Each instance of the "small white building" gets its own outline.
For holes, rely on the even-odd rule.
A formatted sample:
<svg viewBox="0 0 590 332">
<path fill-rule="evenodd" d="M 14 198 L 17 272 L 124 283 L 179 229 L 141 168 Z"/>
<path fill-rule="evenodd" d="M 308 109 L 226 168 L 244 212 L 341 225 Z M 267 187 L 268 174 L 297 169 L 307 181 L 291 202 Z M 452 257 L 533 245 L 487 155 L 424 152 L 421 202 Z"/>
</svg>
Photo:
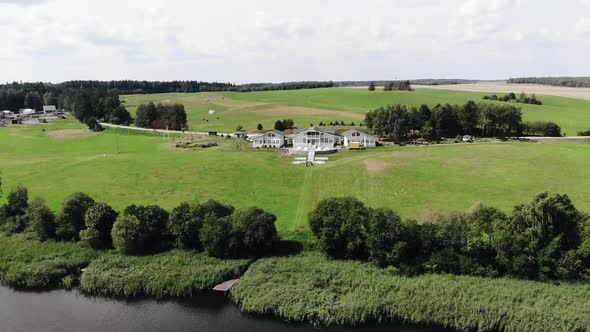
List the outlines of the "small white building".
<svg viewBox="0 0 590 332">
<path fill-rule="evenodd" d="M 208 113 L 210 115 L 215 115 L 216 113 L 216 111 L 214 110 L 209 110 Z"/>
<path fill-rule="evenodd" d="M 293 136 L 293 149 L 296 151 L 307 151 L 311 150 L 318 151 L 329 151 L 334 150 L 336 145 L 340 144 L 341 136 L 337 134 L 335 129 L 311 127 L 306 129 L 297 130 Z"/>
<path fill-rule="evenodd" d="M 279 148 L 285 145 L 285 136 L 283 132 L 277 130 L 273 130 L 261 135 L 255 136 L 250 138 L 253 148 Z"/>
<path fill-rule="evenodd" d="M 351 129 L 342 133 L 343 139 L 343 147 L 349 147 L 351 143 L 358 143 L 365 147 L 376 147 L 377 138 L 355 129 Z"/>
<path fill-rule="evenodd" d="M 55 105 L 45 105 L 47 106 L 43 106 L 43 113 L 56 113 L 57 111 L 57 109 Z"/>
</svg>

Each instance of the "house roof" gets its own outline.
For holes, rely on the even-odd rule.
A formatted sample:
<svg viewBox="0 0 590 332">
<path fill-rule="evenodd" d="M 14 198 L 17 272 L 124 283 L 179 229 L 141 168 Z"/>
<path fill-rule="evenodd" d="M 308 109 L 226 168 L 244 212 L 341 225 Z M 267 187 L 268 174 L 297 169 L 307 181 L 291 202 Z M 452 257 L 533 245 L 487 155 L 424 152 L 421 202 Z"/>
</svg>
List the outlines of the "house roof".
<svg viewBox="0 0 590 332">
<path fill-rule="evenodd" d="M 361 133 L 362 134 L 367 136 L 374 137 L 374 136 L 368 134 L 362 131 L 354 129 L 350 129 L 345 131 L 341 134 L 344 136 L 350 136 L 352 133 L 357 132 Z"/>
<path fill-rule="evenodd" d="M 338 135 L 335 128 L 325 128 L 315 127 L 312 127 L 308 128 L 304 128 L 295 130 L 294 133 L 297 134 L 303 133 L 309 131 L 316 131 L 326 133 L 333 135 Z"/>
<path fill-rule="evenodd" d="M 45 105 L 47 106 L 43 106 L 43 111 L 55 111 L 57 110 L 55 105 Z"/>
</svg>

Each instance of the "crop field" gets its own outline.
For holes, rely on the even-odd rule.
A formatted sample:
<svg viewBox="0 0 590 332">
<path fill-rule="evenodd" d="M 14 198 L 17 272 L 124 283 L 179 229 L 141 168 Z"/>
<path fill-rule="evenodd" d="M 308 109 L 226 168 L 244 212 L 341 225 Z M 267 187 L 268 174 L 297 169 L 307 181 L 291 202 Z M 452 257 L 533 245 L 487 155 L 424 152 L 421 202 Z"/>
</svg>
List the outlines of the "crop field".
<svg viewBox="0 0 590 332">
<path fill-rule="evenodd" d="M 149 101 L 167 103 L 182 103 L 186 107 L 189 125 L 193 130 L 204 131 L 211 129 L 225 132 L 234 130 L 241 125 L 247 130 L 254 131 L 260 122 L 266 129 L 272 129 L 276 119 L 292 118 L 299 127 L 342 121 L 348 126 L 353 122 L 357 126 L 362 122 L 367 111 L 390 104 L 403 104 L 413 106 L 427 104 L 432 107 L 439 103 L 463 104 L 469 100 L 482 101 L 482 96 L 491 94 L 487 92 L 453 91 L 428 88 L 419 88 L 411 92 L 402 91 L 386 92 L 378 90 L 371 92 L 364 89 L 350 88 L 333 88 L 329 89 L 295 90 L 241 93 L 234 92 L 220 93 L 203 93 L 185 94 L 181 93 L 123 96 L 127 107 L 133 115 L 138 105 Z M 564 133 L 571 136 L 582 130 L 590 130 L 590 100 L 585 100 L 538 94 L 543 105 L 516 104 L 522 108 L 525 121 L 545 120 L 555 122 L 561 126 Z M 216 115 L 209 115 L 208 110 L 216 110 Z"/>
<path fill-rule="evenodd" d="M 391 207 L 405 218 L 428 219 L 440 211 L 464 211 L 479 201 L 509 211 L 515 204 L 528 201 L 533 194 L 543 191 L 567 193 L 581 210 L 590 211 L 590 189 L 582 179 L 590 178 L 590 143 L 501 143 L 455 144 L 420 147 L 385 147 L 364 151 L 341 152 L 330 156 L 327 164 L 311 168 L 291 165 L 292 158 L 280 156 L 276 151 L 253 150 L 241 141 L 217 138 L 218 146 L 203 149 L 183 150 L 174 148 L 174 137 L 110 129 L 98 134 L 90 133 L 73 120 L 58 123 L 42 126 L 4 128 L 0 129 L 0 169 L 2 173 L 3 202 L 8 191 L 19 184 L 27 186 L 32 197 L 39 196 L 46 199 L 51 208 L 57 210 L 63 199 L 76 191 L 86 192 L 99 201 L 105 202 L 120 210 L 131 204 L 158 204 L 170 210 L 182 201 L 201 201 L 212 198 L 240 207 L 259 206 L 278 215 L 277 227 L 283 236 L 297 230 L 307 232 L 307 214 L 321 199 L 332 196 L 352 195 L 375 207 Z"/>
</svg>

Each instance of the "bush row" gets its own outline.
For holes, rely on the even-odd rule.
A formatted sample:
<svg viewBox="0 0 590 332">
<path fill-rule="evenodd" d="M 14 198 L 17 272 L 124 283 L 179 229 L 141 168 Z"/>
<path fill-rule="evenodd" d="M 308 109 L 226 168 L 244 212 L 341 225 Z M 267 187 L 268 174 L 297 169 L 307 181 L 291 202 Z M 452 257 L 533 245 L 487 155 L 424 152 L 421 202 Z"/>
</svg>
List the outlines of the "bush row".
<svg viewBox="0 0 590 332">
<path fill-rule="evenodd" d="M 254 257 L 270 254 L 275 250 L 278 242 L 278 236 L 275 225 L 276 217 L 272 214 L 258 208 L 236 210 L 231 206 L 212 200 L 200 204 L 182 203 L 170 212 L 156 205 L 139 206 L 135 205 L 129 206 L 120 214 L 107 204 L 98 202 L 83 193 L 76 193 L 65 199 L 59 212 L 56 216 L 40 198 L 29 202 L 27 188 L 18 187 L 8 195 L 6 204 L 0 208 L 0 230 L 10 234 L 32 231 L 41 241 L 52 240 L 73 242 L 78 241 L 87 246 L 97 249 L 116 248 L 120 253 L 137 255 L 164 251 L 173 247 L 196 250 L 205 250 L 210 256 L 227 258 L 242 257 Z"/>
<path fill-rule="evenodd" d="M 415 274 L 423 272 L 431 272 L 491 276 L 507 275 L 530 279 L 579 279 L 590 269 L 590 221 L 588 216 L 578 211 L 566 195 L 550 195 L 543 193 L 535 196 L 530 203 L 516 206 L 510 216 L 497 209 L 481 205 L 476 206 L 466 213 L 441 216 L 431 223 L 419 224 L 414 220 L 403 221 L 394 211 L 385 208 L 375 209 L 368 208 L 361 202 L 352 197 L 332 198 L 321 201 L 309 217 L 310 228 L 319 241 L 320 249 L 331 258 L 369 260 L 382 267 L 388 267 L 404 274 Z"/>
</svg>

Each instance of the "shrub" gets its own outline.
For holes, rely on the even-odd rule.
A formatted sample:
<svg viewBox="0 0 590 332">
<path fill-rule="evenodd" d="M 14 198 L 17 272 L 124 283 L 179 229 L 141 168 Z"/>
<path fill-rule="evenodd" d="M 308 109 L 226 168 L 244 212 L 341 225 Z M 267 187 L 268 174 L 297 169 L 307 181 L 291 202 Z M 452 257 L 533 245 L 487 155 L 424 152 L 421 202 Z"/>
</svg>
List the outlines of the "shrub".
<svg viewBox="0 0 590 332">
<path fill-rule="evenodd" d="M 85 123 L 90 130 L 95 132 L 99 132 L 104 130 L 104 129 L 100 124 L 98 120 L 94 117 L 89 117 L 85 122 Z"/>
<path fill-rule="evenodd" d="M 580 131 L 576 134 L 579 136 L 590 136 L 590 130 L 586 130 L 584 131 Z"/>
<path fill-rule="evenodd" d="M 78 192 L 68 198 L 63 202 L 61 211 L 56 218 L 56 235 L 59 240 L 66 241 L 75 241 L 79 240 L 80 231 L 86 228 L 85 221 L 85 216 L 86 212 L 95 202 L 91 197 L 84 193 Z"/>
<path fill-rule="evenodd" d="M 18 185 L 13 191 L 8 194 L 6 204 L 0 208 L 0 230 L 10 234 L 23 232 L 28 226 L 29 222 L 26 213 L 28 205 L 28 192 L 27 188 Z"/>
<path fill-rule="evenodd" d="M 235 236 L 239 239 L 241 246 L 242 254 L 253 256 L 262 256 L 272 253 L 278 241 L 277 231 L 275 226 L 276 216 L 261 209 L 257 208 L 248 208 L 250 209 L 240 210 L 235 212 L 232 217 L 235 231 Z"/>
<path fill-rule="evenodd" d="M 368 237 L 367 241 L 370 252 L 370 257 L 373 262 L 382 267 L 391 265 L 395 266 L 399 265 L 400 259 L 407 244 L 401 238 L 403 231 L 403 225 L 400 217 L 392 210 L 384 208 L 372 210 L 370 216 Z"/>
<path fill-rule="evenodd" d="M 168 225 L 168 229 L 174 241 L 175 246 L 181 248 L 201 249 L 202 247 L 199 235 L 204 220 L 209 214 L 219 218 L 231 215 L 234 209 L 232 206 L 228 206 L 214 200 L 210 200 L 202 204 L 196 204 L 192 205 L 188 203 L 182 203 L 172 211 Z"/>
<path fill-rule="evenodd" d="M 315 210 L 310 213 L 309 218 L 310 228 L 318 240 L 320 248 L 330 257 L 344 259 L 363 259 L 368 257 L 367 238 L 367 233 L 369 214 L 369 210 L 365 207 L 363 203 L 352 197 L 344 197 L 340 198 L 330 198 L 320 201 Z"/>
<path fill-rule="evenodd" d="M 95 249 L 103 249 L 112 247 L 112 240 L 111 233 L 113 225 L 118 215 L 110 206 L 104 203 L 95 203 L 86 211 L 85 220 L 86 229 L 81 231 L 80 234 L 81 241 L 85 244 Z"/>
<path fill-rule="evenodd" d="M 31 230 L 36 234 L 40 241 L 45 241 L 51 239 L 55 237 L 55 218 L 54 214 L 47 206 L 44 200 L 37 198 L 31 203 L 27 209 L 26 214 L 29 221 Z"/>
<path fill-rule="evenodd" d="M 235 237 L 230 217 L 222 217 L 220 218 L 213 215 L 208 215 L 205 219 L 200 234 L 200 239 L 205 250 L 210 256 L 224 258 L 231 257 L 237 254 L 237 250 L 240 242 Z"/>
<path fill-rule="evenodd" d="M 140 247 L 141 253 L 148 253 L 160 251 L 169 247 L 169 235 L 167 226 L 169 215 L 167 211 L 156 205 L 141 206 L 131 205 L 125 209 L 124 214 L 134 216 L 139 220 L 140 226 Z"/>
<path fill-rule="evenodd" d="M 141 233 L 141 227 L 139 219 L 132 215 L 123 214 L 117 217 L 112 229 L 111 235 L 114 248 L 121 253 L 128 255 L 133 254 L 138 254 L 142 252 Z"/>
</svg>

